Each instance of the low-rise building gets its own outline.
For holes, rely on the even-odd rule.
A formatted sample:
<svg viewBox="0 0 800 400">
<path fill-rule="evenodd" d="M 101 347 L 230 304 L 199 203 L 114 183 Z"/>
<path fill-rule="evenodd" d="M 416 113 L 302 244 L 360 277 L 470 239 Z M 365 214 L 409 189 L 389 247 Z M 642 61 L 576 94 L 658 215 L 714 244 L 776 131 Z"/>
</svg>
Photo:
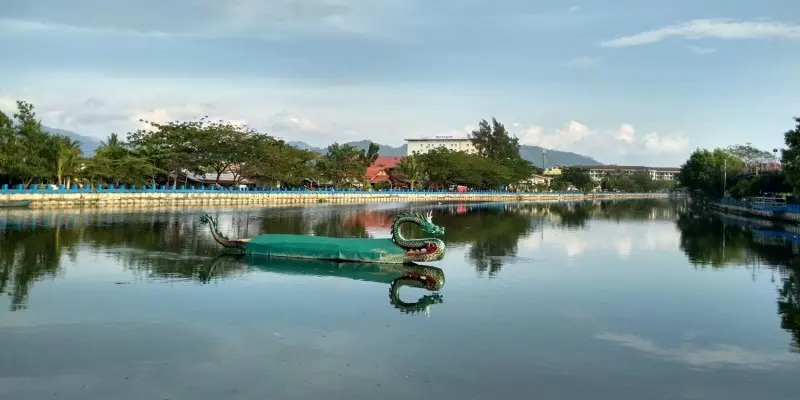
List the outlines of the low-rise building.
<svg viewBox="0 0 800 400">
<path fill-rule="evenodd" d="M 553 176 L 557 176 L 562 174 L 562 169 L 558 166 L 551 166 L 553 167 L 544 170 L 542 174 L 542 175 L 551 177 Z"/>
<path fill-rule="evenodd" d="M 550 176 L 534 174 L 529 180 L 530 183 L 534 185 L 544 184 L 545 185 L 549 185 L 553 178 L 554 177 Z"/>
</svg>

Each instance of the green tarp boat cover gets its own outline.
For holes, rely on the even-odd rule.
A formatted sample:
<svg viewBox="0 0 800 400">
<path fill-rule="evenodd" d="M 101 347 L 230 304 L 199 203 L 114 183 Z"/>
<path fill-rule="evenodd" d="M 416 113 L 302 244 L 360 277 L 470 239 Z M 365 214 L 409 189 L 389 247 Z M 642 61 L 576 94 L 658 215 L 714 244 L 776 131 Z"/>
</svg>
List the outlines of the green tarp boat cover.
<svg viewBox="0 0 800 400">
<path fill-rule="evenodd" d="M 246 243 L 245 253 L 273 257 L 309 258 L 325 260 L 343 260 L 376 263 L 403 263 L 406 251 L 394 243 L 391 239 L 351 238 L 337 238 L 321 236 L 314 236 L 283 234 L 267 234 L 253 237 Z"/>
</svg>

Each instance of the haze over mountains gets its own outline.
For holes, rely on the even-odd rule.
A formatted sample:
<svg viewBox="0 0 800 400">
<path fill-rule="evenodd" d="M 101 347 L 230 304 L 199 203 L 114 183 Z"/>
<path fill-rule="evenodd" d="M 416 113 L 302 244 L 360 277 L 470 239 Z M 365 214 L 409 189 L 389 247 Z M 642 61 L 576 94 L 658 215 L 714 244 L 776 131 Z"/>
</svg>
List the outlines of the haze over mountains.
<svg viewBox="0 0 800 400">
<path fill-rule="evenodd" d="M 101 145 L 101 141 L 94 138 L 78 134 L 72 131 L 56 128 L 49 127 L 44 125 L 42 125 L 43 130 L 51 134 L 56 135 L 62 135 L 70 138 L 70 139 L 79 141 L 81 144 L 80 148 L 85 155 L 90 155 Z"/>
<path fill-rule="evenodd" d="M 547 149 L 544 161 L 545 169 L 555 165 L 561 166 L 582 165 L 604 165 L 591 157 L 570 152 Z M 543 148 L 536 146 L 522 145 L 520 148 L 520 153 L 523 158 L 533 163 L 534 166 L 541 167 L 543 160 Z M 379 155 L 384 156 L 407 156 L 407 145 L 398 146 L 396 147 L 377 143 L 380 145 Z M 322 154 L 326 153 L 326 149 L 313 146 L 301 141 L 288 142 L 295 147 L 302 149 L 314 151 Z M 368 148 L 370 141 L 366 140 L 351 142 L 344 143 L 353 145 L 363 150 Z"/>
<path fill-rule="evenodd" d="M 556 165 L 562 166 L 579 165 L 604 165 L 591 157 L 570 152 L 554 150 L 547 150 L 544 162 L 546 168 Z M 67 130 L 43 126 L 44 130 L 53 134 L 59 134 L 81 142 L 81 148 L 84 154 L 89 155 L 93 153 L 101 144 L 100 140 L 73 132 Z M 521 156 L 538 167 L 542 167 L 543 157 L 543 148 L 535 146 L 522 145 L 520 149 Z M 407 145 L 397 146 L 393 146 L 380 144 L 380 149 L 379 154 L 382 156 L 406 156 L 407 152 Z M 326 153 L 326 149 L 313 146 L 301 141 L 292 141 L 288 144 L 301 149 L 314 151 L 322 154 Z M 371 141 L 365 140 L 345 143 L 356 146 L 361 149 L 367 149 Z"/>
</svg>

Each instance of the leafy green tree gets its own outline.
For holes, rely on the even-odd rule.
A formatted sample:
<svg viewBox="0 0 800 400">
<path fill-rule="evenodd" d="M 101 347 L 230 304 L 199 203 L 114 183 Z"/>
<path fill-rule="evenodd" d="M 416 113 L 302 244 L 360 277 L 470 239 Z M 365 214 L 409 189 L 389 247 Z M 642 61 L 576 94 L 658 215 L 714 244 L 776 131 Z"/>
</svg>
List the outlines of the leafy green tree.
<svg viewBox="0 0 800 400">
<path fill-rule="evenodd" d="M 238 166 L 248 161 L 250 151 L 258 139 L 254 138 L 255 132 L 249 128 L 223 121 L 209 121 L 202 119 L 197 123 L 183 123 L 185 132 L 194 132 L 194 136 L 189 138 L 188 144 L 192 149 L 197 151 L 195 161 L 198 167 L 206 167 L 216 174 L 215 184 L 219 184 L 220 177 L 224 173 L 230 171 L 233 166 Z"/>
<path fill-rule="evenodd" d="M 513 173 L 505 166 L 489 158 L 473 154 L 443 148 L 439 148 L 418 156 L 424 166 L 424 171 L 428 178 L 428 186 L 433 186 L 439 188 L 447 188 L 453 185 L 462 185 L 478 189 L 497 189 L 513 181 Z"/>
<path fill-rule="evenodd" d="M 130 150 L 126 144 L 120 141 L 117 134 L 112 133 L 109 137 L 96 151 L 94 157 L 85 160 L 82 175 L 91 185 L 109 183 L 116 185 L 123 184 L 144 185 L 153 174 L 166 172 L 156 167 L 147 159 L 139 156 L 135 150 Z"/>
<path fill-rule="evenodd" d="M 481 120 L 478 125 L 478 129 L 472 131 L 470 135 L 471 142 L 477 150 L 479 155 L 497 160 L 511 159 L 520 158 L 518 138 L 512 138 L 504 126 L 493 117 L 491 125 L 485 120 Z"/>
<path fill-rule="evenodd" d="M 681 167 L 676 177 L 679 185 L 688 190 L 694 197 L 710 200 L 715 200 L 723 197 L 723 180 L 727 177 L 724 187 L 729 188 L 736 184 L 736 177 L 743 171 L 743 161 L 737 156 L 733 155 L 722 149 L 715 149 L 711 151 L 704 149 L 698 149 L 693 152 L 688 159 Z"/>
<path fill-rule="evenodd" d="M 528 161 L 522 158 L 520 154 L 520 147 L 518 138 L 512 137 L 503 124 L 492 118 L 491 126 L 486 120 L 481 120 L 478 125 L 478 129 L 472 131 L 469 136 L 473 145 L 477 150 L 479 155 L 490 159 L 499 164 L 503 167 L 504 179 L 503 185 L 515 185 L 520 182 L 528 180 L 531 176 L 540 170 L 535 167 Z"/>
<path fill-rule="evenodd" d="M 564 179 L 561 175 L 558 175 L 553 178 L 550 183 L 550 189 L 556 191 L 563 191 L 568 189 L 570 184 L 569 182 Z"/>
<path fill-rule="evenodd" d="M 327 154 L 318 162 L 318 167 L 323 176 L 334 183 L 337 187 L 362 181 L 365 174 L 366 167 L 364 165 L 365 153 L 353 145 L 335 143 L 327 147 Z"/>
<path fill-rule="evenodd" d="M 635 192 L 635 185 L 630 176 L 619 170 L 607 172 L 600 182 L 601 189 L 608 191 Z"/>
<path fill-rule="evenodd" d="M 756 196 L 766 193 L 791 193 L 793 189 L 786 179 L 786 174 L 782 171 L 775 171 L 773 172 L 764 173 L 754 176 L 743 176 L 737 177 L 737 179 L 730 189 L 730 193 L 732 197 L 739 199 Z"/>
<path fill-rule="evenodd" d="M 281 140 L 264 135 L 259 135 L 254 137 L 246 152 L 247 161 L 240 165 L 239 172 L 249 180 L 272 186 L 277 183 L 283 186 L 297 186 L 305 179 L 315 180 L 319 178 L 314 164 L 319 157 L 315 152 L 298 149 Z"/>
<path fill-rule="evenodd" d="M 735 145 L 727 147 L 725 151 L 741 159 L 745 166 L 749 166 L 751 165 L 756 166 L 755 173 L 758 174 L 758 170 L 757 165 L 760 164 L 774 162 L 776 161 L 776 157 L 774 153 L 767 151 L 758 149 L 752 146 L 748 143 L 747 145 Z"/>
<path fill-rule="evenodd" d="M 416 189 L 419 182 L 426 180 L 425 166 L 424 166 L 420 156 L 416 155 L 411 155 L 403 158 L 397 168 L 397 171 L 405 177 L 408 181 L 411 189 Z"/>
<path fill-rule="evenodd" d="M 54 154 L 53 143 L 49 135 L 42 129 L 40 121 L 37 120 L 33 105 L 23 101 L 17 101 L 17 110 L 13 116 L 13 120 L 4 115 L 0 119 L 0 123 L 5 142 L 3 159 L 6 164 L 4 168 L 8 177 L 12 180 L 22 181 L 26 187 L 35 180 L 45 181 L 53 175 L 55 163 L 51 156 Z"/>
<path fill-rule="evenodd" d="M 795 128 L 784 133 L 784 142 L 787 147 L 782 150 L 782 155 L 781 159 L 786 176 L 786 180 L 793 186 L 795 195 L 800 195 L 800 117 L 795 117 L 794 120 L 796 124 Z"/>
<path fill-rule="evenodd" d="M 198 136 L 202 136 L 200 132 L 204 120 L 187 122 L 175 121 L 163 123 L 141 120 L 139 121 L 146 124 L 150 127 L 128 133 L 128 141 L 131 146 L 136 149 L 139 156 L 148 161 L 155 169 L 165 171 L 157 177 L 154 173 L 151 178 L 154 185 L 157 178 L 166 179 L 168 185 L 177 185 L 178 177 L 185 171 L 201 174 L 206 173 L 206 167 L 200 162 L 201 152 L 208 150 L 198 145 Z M 174 181 L 170 182 L 170 175 L 174 177 Z"/>
<path fill-rule="evenodd" d="M 652 178 L 652 177 L 648 171 L 636 171 L 632 173 L 630 179 L 633 185 L 632 192 L 650 192 L 656 189 L 655 181 Z"/>
<path fill-rule="evenodd" d="M 366 172 L 369 166 L 375 162 L 379 156 L 379 151 L 380 147 L 377 143 L 370 142 L 368 148 L 362 152 L 360 156 L 360 160 L 359 175 L 364 182 L 364 188 L 368 187 L 369 183 L 366 178 Z"/>
<path fill-rule="evenodd" d="M 15 133 L 13 127 L 13 120 L 7 115 L 0 110 L 0 179 L 4 176 L 8 176 L 11 174 L 12 166 L 12 153 L 16 145 L 15 140 Z"/>
<path fill-rule="evenodd" d="M 587 191 L 591 191 L 596 185 L 589 173 L 585 168 L 573 167 L 568 167 L 563 169 L 562 170 L 562 174 L 557 176 L 554 180 L 557 180 L 571 184 L 578 189 L 585 192 Z"/>
</svg>

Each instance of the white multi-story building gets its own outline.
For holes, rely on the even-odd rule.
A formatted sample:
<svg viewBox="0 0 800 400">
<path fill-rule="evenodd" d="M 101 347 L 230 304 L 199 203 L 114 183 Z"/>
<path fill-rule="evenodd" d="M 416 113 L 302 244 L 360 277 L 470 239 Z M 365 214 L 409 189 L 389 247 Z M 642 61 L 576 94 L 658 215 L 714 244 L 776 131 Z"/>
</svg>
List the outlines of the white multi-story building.
<svg viewBox="0 0 800 400">
<path fill-rule="evenodd" d="M 599 181 L 609 173 L 618 172 L 630 175 L 636 172 L 643 171 L 649 173 L 653 180 L 674 180 L 676 175 L 680 170 L 680 168 L 670 167 L 658 167 L 636 166 L 600 165 L 602 166 L 592 165 L 577 165 L 572 167 L 587 169 L 592 179 Z"/>
<path fill-rule="evenodd" d="M 407 155 L 413 155 L 414 153 L 423 154 L 437 148 L 446 148 L 455 151 L 461 151 L 469 153 L 476 153 L 477 151 L 469 138 L 450 136 L 434 136 L 436 137 L 411 139 L 405 139 L 407 143 Z"/>
</svg>

